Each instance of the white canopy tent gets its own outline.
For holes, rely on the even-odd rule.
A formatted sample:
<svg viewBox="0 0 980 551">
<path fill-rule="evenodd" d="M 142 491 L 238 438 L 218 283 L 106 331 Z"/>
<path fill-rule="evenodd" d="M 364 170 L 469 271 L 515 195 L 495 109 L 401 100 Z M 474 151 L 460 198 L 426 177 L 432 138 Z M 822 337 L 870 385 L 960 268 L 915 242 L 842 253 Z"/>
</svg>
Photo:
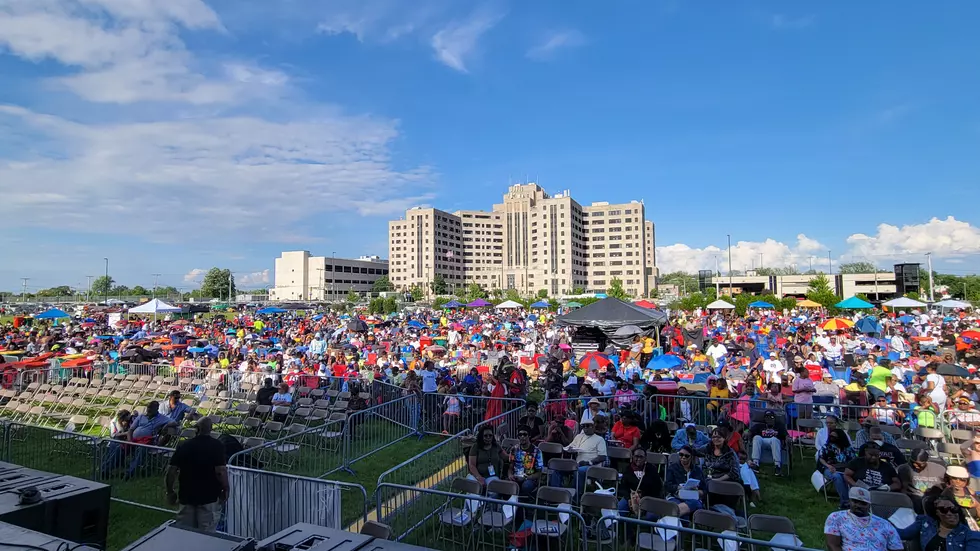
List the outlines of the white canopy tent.
<svg viewBox="0 0 980 551">
<path fill-rule="evenodd" d="M 182 308 L 168 304 L 158 299 L 152 299 L 146 303 L 129 309 L 127 313 L 134 314 L 152 314 L 165 313 L 180 312 Z"/>
<path fill-rule="evenodd" d="M 719 299 L 711 303 L 706 306 L 706 309 L 711 310 L 725 310 L 733 309 L 737 308 L 733 304 L 721 299 Z"/>
<path fill-rule="evenodd" d="M 510 309 L 521 308 L 524 306 L 517 302 L 512 300 L 508 300 L 496 306 L 496 309 Z"/>
<path fill-rule="evenodd" d="M 926 303 L 921 302 L 907 297 L 901 297 L 884 302 L 882 305 L 895 308 L 906 308 L 925 307 Z"/>
<path fill-rule="evenodd" d="M 952 299 L 947 299 L 934 303 L 934 306 L 937 306 L 941 308 L 971 308 L 972 304 L 968 302 Z"/>
</svg>

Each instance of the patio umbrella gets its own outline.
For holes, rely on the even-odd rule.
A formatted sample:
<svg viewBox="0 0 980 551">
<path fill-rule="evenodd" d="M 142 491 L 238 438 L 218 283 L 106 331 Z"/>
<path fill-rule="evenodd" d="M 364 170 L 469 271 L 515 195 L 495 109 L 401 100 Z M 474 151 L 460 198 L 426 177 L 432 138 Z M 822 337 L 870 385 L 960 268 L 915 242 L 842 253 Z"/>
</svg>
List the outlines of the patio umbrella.
<svg viewBox="0 0 980 551">
<path fill-rule="evenodd" d="M 595 369 L 605 369 L 605 367 L 612 363 L 606 356 L 598 352 L 588 352 L 579 363 L 579 368 L 588 371 Z"/>
<path fill-rule="evenodd" d="M 855 296 L 853 296 L 836 304 L 835 306 L 842 309 L 869 309 L 874 307 L 873 305 Z"/>
<path fill-rule="evenodd" d="M 797 303 L 797 307 L 808 308 L 817 308 L 822 306 L 821 304 L 814 301 L 807 299 L 805 299 Z"/>
<path fill-rule="evenodd" d="M 856 327 L 859 332 L 867 334 L 877 334 L 882 332 L 882 327 L 876 318 L 868 316 L 861 319 L 857 322 Z"/>
<path fill-rule="evenodd" d="M 980 331 L 974 330 L 968 330 L 961 333 L 959 337 L 975 340 L 980 340 Z"/>
<path fill-rule="evenodd" d="M 628 337 L 642 333 L 644 331 L 636 325 L 626 325 L 621 327 L 614 332 L 614 336 L 619 337 Z"/>
<path fill-rule="evenodd" d="M 825 330 L 836 330 L 849 328 L 854 326 L 854 322 L 851 321 L 844 318 L 831 318 L 820 324 L 820 327 Z"/>
<path fill-rule="evenodd" d="M 897 318 L 897 322 L 898 321 L 903 324 L 908 324 L 914 322 L 917 318 L 913 316 L 909 315 L 905 315 Z"/>
<path fill-rule="evenodd" d="M 937 368 L 937 374 L 946 376 L 969 377 L 970 373 L 967 369 L 954 364 L 942 363 Z"/>
<path fill-rule="evenodd" d="M 658 370 L 669 370 L 683 365 L 683 360 L 677 356 L 668 354 L 669 355 L 662 355 L 655 358 L 648 363 L 647 368 Z"/>
</svg>

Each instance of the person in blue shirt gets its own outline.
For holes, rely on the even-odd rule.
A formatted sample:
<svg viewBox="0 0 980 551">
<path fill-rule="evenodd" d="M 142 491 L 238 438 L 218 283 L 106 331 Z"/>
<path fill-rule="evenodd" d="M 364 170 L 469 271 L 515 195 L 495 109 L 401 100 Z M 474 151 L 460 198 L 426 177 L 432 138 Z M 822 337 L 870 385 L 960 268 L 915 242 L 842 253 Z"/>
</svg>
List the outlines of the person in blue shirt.
<svg viewBox="0 0 980 551">
<path fill-rule="evenodd" d="M 705 433 L 696 430 L 694 423 L 686 423 L 683 430 L 677 430 L 671 443 L 671 448 L 675 451 L 680 450 L 683 446 L 689 446 L 698 449 L 711 443 L 710 439 Z"/>
<path fill-rule="evenodd" d="M 187 417 L 193 418 L 195 414 L 194 409 L 180 401 L 182 396 L 178 390 L 174 390 L 169 393 L 166 401 L 160 407 L 160 413 L 179 425 Z"/>
</svg>

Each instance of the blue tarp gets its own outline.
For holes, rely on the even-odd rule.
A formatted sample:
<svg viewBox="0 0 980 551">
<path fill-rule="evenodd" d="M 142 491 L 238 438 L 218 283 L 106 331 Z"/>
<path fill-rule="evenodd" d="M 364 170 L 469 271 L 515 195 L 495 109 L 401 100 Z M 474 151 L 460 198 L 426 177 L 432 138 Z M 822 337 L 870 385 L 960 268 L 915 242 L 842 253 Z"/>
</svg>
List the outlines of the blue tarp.
<svg viewBox="0 0 980 551">
<path fill-rule="evenodd" d="M 683 365 L 683 360 L 677 356 L 673 355 L 662 355 L 652 360 L 648 363 L 647 368 L 657 370 L 664 370 L 671 369 Z"/>
<path fill-rule="evenodd" d="M 262 308 L 255 313 L 261 315 L 274 314 L 281 314 L 289 312 L 285 309 L 276 307 L 268 307 L 266 308 Z"/>
<path fill-rule="evenodd" d="M 35 319 L 51 319 L 66 318 L 71 316 L 62 310 L 55 308 L 53 308 L 35 316 Z"/>
<path fill-rule="evenodd" d="M 853 296 L 840 302 L 835 305 L 836 307 L 844 309 L 869 309 L 874 307 L 873 305 L 855 296 Z"/>
</svg>

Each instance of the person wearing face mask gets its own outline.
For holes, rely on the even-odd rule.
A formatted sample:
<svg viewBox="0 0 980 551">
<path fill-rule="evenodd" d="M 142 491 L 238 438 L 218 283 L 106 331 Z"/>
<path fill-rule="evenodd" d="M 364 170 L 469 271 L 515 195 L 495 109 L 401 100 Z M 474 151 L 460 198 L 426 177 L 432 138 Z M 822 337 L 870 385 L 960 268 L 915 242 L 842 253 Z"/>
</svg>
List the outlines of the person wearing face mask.
<svg viewBox="0 0 980 551">
<path fill-rule="evenodd" d="M 901 538 L 908 540 L 918 539 L 922 551 L 951 551 L 955 550 L 972 551 L 980 551 L 980 532 L 971 530 L 963 509 L 957 505 L 955 497 L 935 486 L 927 492 L 925 501 L 924 514 L 920 514 L 914 523 L 899 531 Z"/>
<path fill-rule="evenodd" d="M 929 461 L 929 454 L 927 450 L 921 449 L 913 452 L 910 462 L 898 467 L 897 472 L 903 486 L 902 491 L 912 500 L 915 511 L 919 514 L 923 514 L 923 497 L 926 491 L 935 486 L 941 485 L 947 469 L 943 465 Z"/>
<path fill-rule="evenodd" d="M 879 446 L 881 461 L 886 462 L 897 469 L 900 465 L 904 465 L 907 461 L 905 456 L 898 447 L 894 444 L 885 440 L 881 427 L 870 427 L 869 432 L 870 440 Z"/>
<path fill-rule="evenodd" d="M 828 551 L 901 551 L 904 547 L 898 532 L 889 521 L 870 514 L 871 492 L 865 488 L 853 487 L 848 491 L 849 509 L 831 513 L 826 519 L 824 529 Z"/>
</svg>

